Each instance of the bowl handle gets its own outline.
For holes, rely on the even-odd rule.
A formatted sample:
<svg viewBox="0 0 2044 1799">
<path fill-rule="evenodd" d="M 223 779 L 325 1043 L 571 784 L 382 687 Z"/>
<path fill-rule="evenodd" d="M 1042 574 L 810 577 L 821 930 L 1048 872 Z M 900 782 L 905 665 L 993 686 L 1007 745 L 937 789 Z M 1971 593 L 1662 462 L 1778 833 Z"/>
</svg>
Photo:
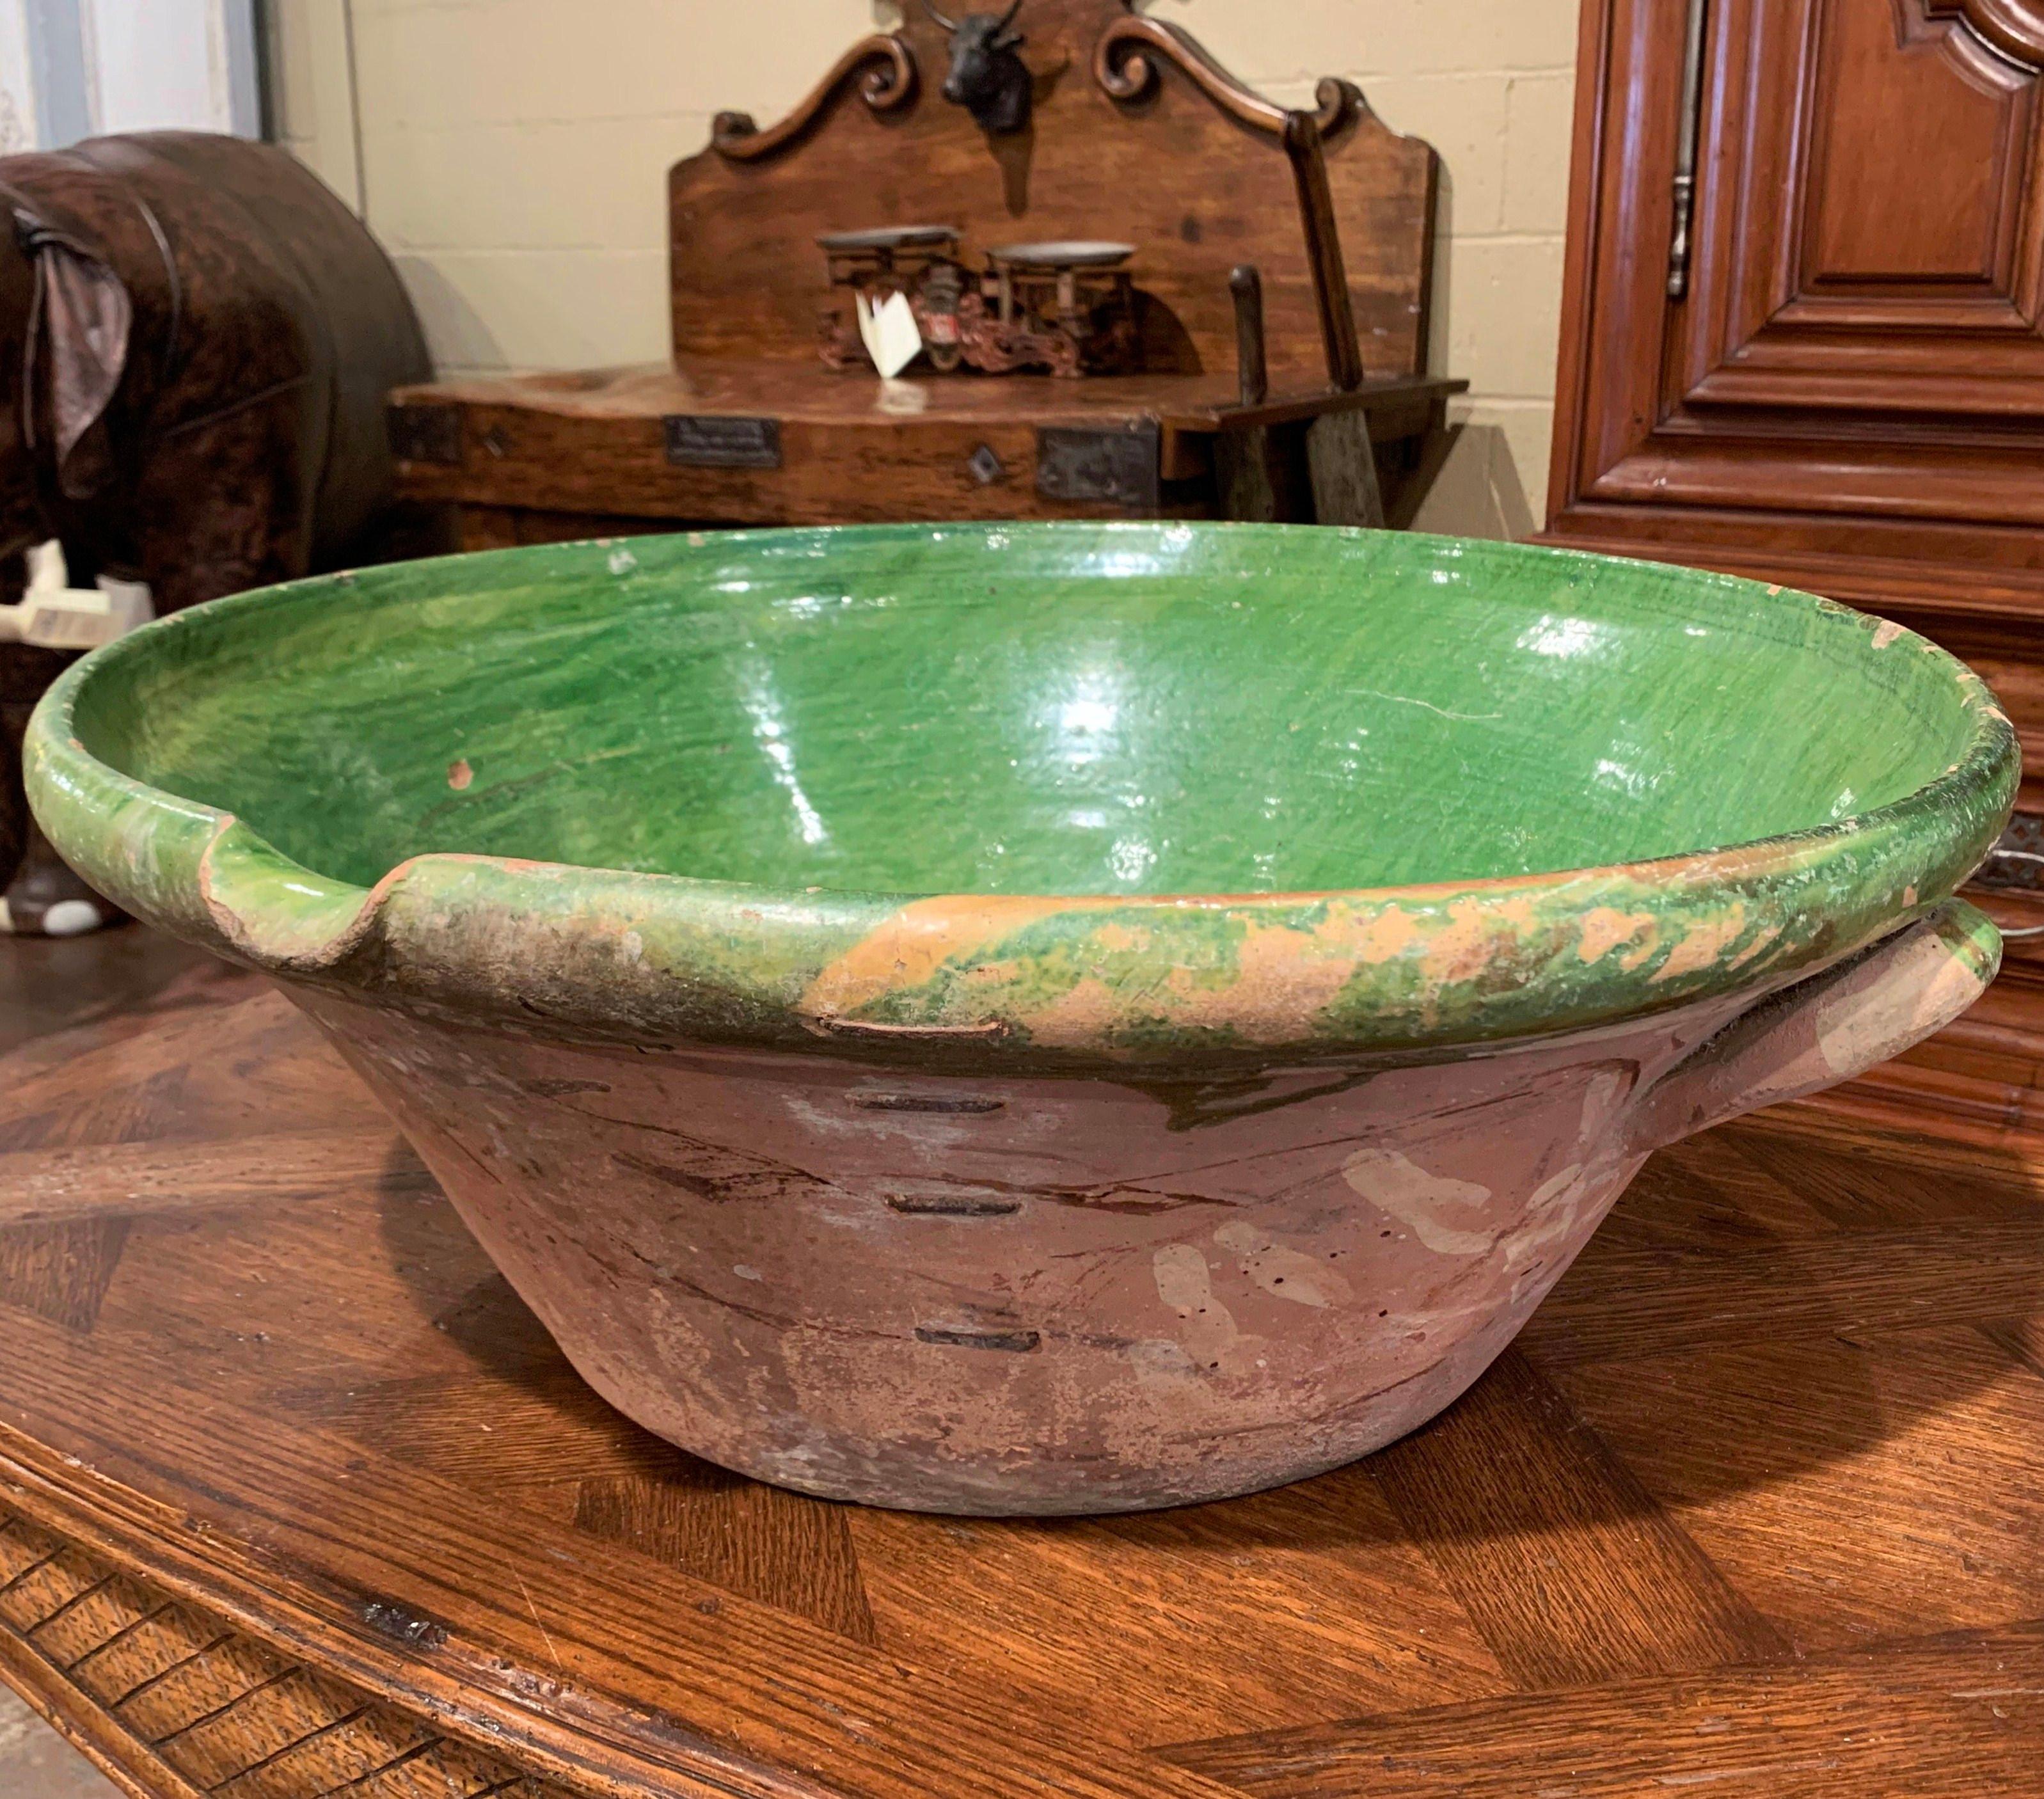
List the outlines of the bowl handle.
<svg viewBox="0 0 2044 1799">
<path fill-rule="evenodd" d="M 1768 997 L 1700 1045 L 1648 1088 L 1634 1108 L 1628 1135 L 1634 1153 L 1646 1153 L 1753 1109 L 1809 1094 L 1850 1079 L 1942 1028 L 1969 1009 L 1992 979 L 2000 963 L 2001 936 L 1988 917 L 1963 901 L 1952 898 L 1868 951 Z"/>
</svg>

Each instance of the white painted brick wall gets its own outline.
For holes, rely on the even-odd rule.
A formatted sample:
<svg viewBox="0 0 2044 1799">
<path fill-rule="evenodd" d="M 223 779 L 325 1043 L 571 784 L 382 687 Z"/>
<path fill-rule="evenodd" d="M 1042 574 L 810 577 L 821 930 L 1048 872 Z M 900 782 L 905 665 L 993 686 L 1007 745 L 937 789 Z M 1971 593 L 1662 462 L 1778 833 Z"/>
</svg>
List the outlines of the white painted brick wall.
<svg viewBox="0 0 2044 1799">
<path fill-rule="evenodd" d="M 269 0 L 283 136 L 351 200 L 365 195 L 367 219 L 397 258 L 421 309 L 438 363 L 448 371 L 575 366 L 659 359 L 666 349 L 664 170 L 704 144 L 713 113 L 734 107 L 768 123 L 797 102 L 855 33 L 897 16 L 880 0 Z M 1387 124 L 1432 141 L 1444 160 L 1444 233 L 1437 283 L 1435 366 L 1473 382 L 1455 413 L 1470 425 L 1422 519 L 1431 528 L 1497 533 L 1531 529 L 1543 509 L 1551 419 L 1572 102 L 1577 0 L 1158 0 L 1157 13 L 1194 31 L 1227 67 L 1274 98 L 1297 102 L 1327 73 L 1355 79 Z"/>
</svg>

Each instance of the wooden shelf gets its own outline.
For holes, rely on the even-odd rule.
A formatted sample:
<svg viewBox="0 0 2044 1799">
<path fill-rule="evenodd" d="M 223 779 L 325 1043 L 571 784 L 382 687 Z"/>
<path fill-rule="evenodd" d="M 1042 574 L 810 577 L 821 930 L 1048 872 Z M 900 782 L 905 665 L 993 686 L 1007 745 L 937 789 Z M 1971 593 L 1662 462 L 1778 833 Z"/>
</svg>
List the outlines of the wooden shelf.
<svg viewBox="0 0 2044 1799">
<path fill-rule="evenodd" d="M 390 411 L 402 492 L 412 501 L 518 511 L 561 521 L 541 535 L 586 535 L 593 521 L 641 530 L 697 523 L 790 524 L 931 518 L 1210 516 L 1218 509 L 1214 441 L 1226 434 L 1303 432 L 1316 417 L 1354 413 L 1366 419 L 1382 482 L 1395 502 L 1400 473 L 1420 470 L 1425 444 L 1443 430 L 1446 401 L 1467 382 L 1426 375 L 1379 378 L 1347 393 L 1316 389 L 1278 394 L 1254 409 L 1233 403 L 1231 382 L 1211 376 L 1164 375 L 1062 380 L 1050 376 L 936 377 L 889 382 L 781 360 L 691 359 L 659 367 L 445 382 L 398 390 Z M 667 420 L 766 421 L 774 448 L 770 466 L 709 466 L 674 459 Z M 1059 432 L 1086 442 L 1130 436 L 1135 464 L 1105 464 L 1124 489 L 1083 492 L 1045 472 Z"/>
<path fill-rule="evenodd" d="M 936 426 L 1003 421 L 1035 426 L 1085 426 L 1124 419 L 1151 419 L 1169 432 L 1200 436 L 1349 410 L 1361 410 L 1391 426 L 1414 422 L 1433 402 L 1467 390 L 1467 380 L 1424 375 L 1377 376 L 1347 393 L 1311 386 L 1277 394 L 1255 407 L 1238 403 L 1232 375 L 1155 374 L 1067 379 L 1027 374 L 996 377 L 920 375 L 885 382 L 870 372 L 834 371 L 788 359 L 681 357 L 673 363 L 440 382 L 395 390 L 395 405 L 514 406 L 568 421 L 659 419 L 665 415 L 770 416 L 787 422 L 893 429 L 906 420 Z"/>
</svg>

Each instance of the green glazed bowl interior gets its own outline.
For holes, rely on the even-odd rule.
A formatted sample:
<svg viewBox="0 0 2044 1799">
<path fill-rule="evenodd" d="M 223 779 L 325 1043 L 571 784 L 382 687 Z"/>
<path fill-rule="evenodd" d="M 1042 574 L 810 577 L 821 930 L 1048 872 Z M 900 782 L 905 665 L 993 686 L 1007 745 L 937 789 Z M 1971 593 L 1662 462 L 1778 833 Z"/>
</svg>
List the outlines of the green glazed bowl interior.
<svg viewBox="0 0 2044 1799">
<path fill-rule="evenodd" d="M 1201 895 L 1201 917 L 1282 917 L 1309 933 L 1330 895 L 1363 907 L 1409 892 L 1414 918 L 1450 921 L 1458 894 L 1495 909 L 1519 894 L 1539 945 L 1489 964 L 1490 991 L 1335 988 L 1294 1037 L 1361 1044 L 1558 1028 L 1840 952 L 1948 894 L 1992 842 L 2017 778 L 2013 735 L 1977 678 L 1920 637 L 1811 597 L 1686 570 L 1423 536 L 1252 526 L 1131 524 L 874 528 L 701 535 L 526 549 L 385 567 L 239 596 L 149 626 L 70 671 L 38 713 L 29 752 L 36 806 L 59 848 L 118 900 L 262 961 L 332 956 L 387 878 L 414 859 L 495 858 L 472 902 L 565 914 L 593 901 L 525 865 L 613 872 L 601 903 L 673 925 L 667 967 L 701 988 L 698 1023 L 743 1030 L 786 1009 L 874 922 L 922 898 L 1055 897 L 1097 931 L 1115 905 L 1156 921 L 1178 898 Z M 1656 921 L 1636 967 L 1550 937 L 1598 906 Z M 962 975 L 917 997 L 860 993 L 874 1019 L 970 1022 Z M 972 990 L 1027 1038 L 1026 1004 L 990 978 Z M 1723 940 L 1703 963 L 1678 948 L 1707 911 Z"/>
</svg>

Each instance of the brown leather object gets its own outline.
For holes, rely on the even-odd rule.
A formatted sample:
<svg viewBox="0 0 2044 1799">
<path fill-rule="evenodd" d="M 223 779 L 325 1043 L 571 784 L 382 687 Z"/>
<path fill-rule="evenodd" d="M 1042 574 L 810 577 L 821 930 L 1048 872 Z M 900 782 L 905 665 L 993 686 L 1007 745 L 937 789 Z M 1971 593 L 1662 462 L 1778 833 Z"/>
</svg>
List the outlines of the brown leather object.
<svg viewBox="0 0 2044 1799">
<path fill-rule="evenodd" d="M 97 570 L 148 580 L 160 610 L 353 559 L 388 509 L 391 472 L 382 412 L 390 388 L 428 375 L 430 366 L 417 318 L 390 262 L 349 209 L 296 159 L 273 146 L 206 133 L 159 133 L 90 140 L 68 151 L 0 158 L 0 198 L 13 227 L 0 238 L 1 554 L 52 534 Z"/>
<path fill-rule="evenodd" d="M 90 140 L 68 150 L 0 158 L 0 567 L 17 581 L 20 552 L 33 541 L 61 537 L 76 580 L 106 572 L 148 582 L 160 612 L 267 582 L 388 556 L 392 475 L 382 409 L 391 387 L 430 378 L 430 363 L 415 313 L 390 260 L 348 207 L 294 157 L 274 146 L 208 133 L 156 133 Z M 10 878 L 28 836 L 16 759 L 25 709 L 62 662 L 48 653 L 0 645 L 0 886 Z"/>
</svg>

